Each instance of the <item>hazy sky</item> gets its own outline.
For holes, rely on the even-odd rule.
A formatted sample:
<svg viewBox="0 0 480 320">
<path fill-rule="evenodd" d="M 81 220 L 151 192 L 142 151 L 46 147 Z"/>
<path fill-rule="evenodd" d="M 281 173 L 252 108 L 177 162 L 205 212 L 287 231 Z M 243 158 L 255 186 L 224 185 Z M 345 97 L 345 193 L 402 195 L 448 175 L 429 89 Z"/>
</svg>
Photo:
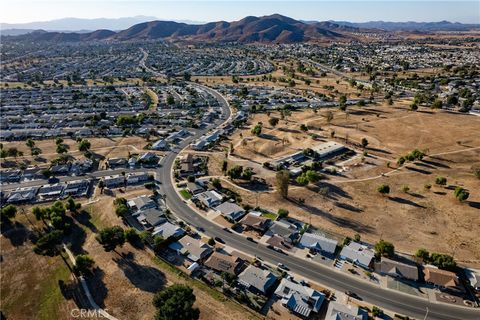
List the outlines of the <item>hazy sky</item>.
<svg viewBox="0 0 480 320">
<path fill-rule="evenodd" d="M 357 22 L 374 20 L 397 21 L 436 21 L 445 20 L 468 23 L 480 23 L 480 0 L 470 1 L 436 1 L 432 0 L 414 1 L 397 0 L 369 1 L 352 0 L 348 1 L 339 0 L 335 1 L 318 0 L 302 1 L 271 0 L 255 1 L 231 0 L 215 0 L 211 1 L 193 0 L 188 1 L 180 0 L 175 1 L 149 0 L 134 1 L 130 0 L 52 0 L 48 1 L 40 0 L 0 0 L 0 22 L 13 23 L 51 20 L 66 17 L 89 18 L 97 18 L 101 17 L 114 18 L 140 15 L 153 16 L 163 20 L 190 20 L 201 21 L 236 20 L 248 15 L 266 15 L 274 13 L 278 13 L 298 19 L 309 20 L 345 20 Z"/>
</svg>

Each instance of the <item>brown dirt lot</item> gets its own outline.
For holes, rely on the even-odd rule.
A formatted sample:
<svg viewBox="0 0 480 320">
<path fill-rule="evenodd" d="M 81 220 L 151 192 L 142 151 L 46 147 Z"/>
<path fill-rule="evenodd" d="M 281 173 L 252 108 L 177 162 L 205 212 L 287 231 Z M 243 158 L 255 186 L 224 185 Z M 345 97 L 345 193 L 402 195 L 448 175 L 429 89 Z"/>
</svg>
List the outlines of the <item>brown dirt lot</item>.
<svg viewBox="0 0 480 320">
<path fill-rule="evenodd" d="M 316 186 L 303 187 L 291 186 L 288 200 L 282 199 L 274 193 L 260 193 L 258 203 L 274 212 L 280 207 L 288 209 L 291 216 L 310 222 L 315 226 L 347 236 L 358 233 L 368 242 L 376 242 L 380 238 L 393 242 L 398 251 L 412 253 L 421 246 L 433 251 L 454 254 L 458 261 L 474 266 L 480 266 L 480 242 L 475 235 L 480 225 L 478 215 L 480 208 L 480 181 L 473 176 L 472 166 L 480 164 L 480 137 L 477 132 L 480 125 L 480 118 L 470 115 L 440 111 L 434 112 L 428 109 L 412 112 L 407 111 L 408 101 L 402 101 L 391 106 L 350 107 L 347 115 L 335 109 L 332 124 L 327 124 L 324 110 L 314 114 L 311 110 L 293 113 L 286 124 L 283 119 L 272 131 L 265 114 L 255 115 L 246 128 L 232 135 L 232 142 L 235 146 L 235 155 L 228 160 L 245 166 L 260 167 L 261 163 L 330 139 L 330 132 L 335 131 L 335 140 L 343 144 L 348 136 L 348 145 L 360 154 L 349 163 L 338 167 L 343 173 L 333 176 L 329 175 Z M 416 148 L 428 151 L 428 156 L 422 161 L 407 164 L 397 171 L 396 159 Z M 453 195 L 453 190 L 458 185 L 470 191 L 470 198 L 464 203 L 458 202 Z M 262 120 L 268 138 L 251 136 L 250 127 Z M 320 136 L 314 140 L 305 133 L 298 130 L 300 122 L 321 130 L 308 130 Z M 238 189 L 245 202 L 255 206 L 257 199 L 253 193 Z M 381 183 L 389 184 L 391 191 L 388 197 L 382 197 L 376 190 Z M 368 139 L 367 156 L 362 160 L 359 142 L 364 137 Z M 274 184 L 274 172 L 256 171 L 269 182 Z M 435 185 L 436 176 L 445 176 L 448 182 L 445 187 Z M 329 187 L 329 195 L 325 198 L 318 194 L 319 187 Z M 428 191 L 423 187 L 427 184 L 433 184 L 432 190 Z M 305 199 L 305 205 L 299 205 L 298 198 Z M 404 185 L 410 187 L 408 193 L 402 191 Z M 247 139 L 247 145 L 241 143 L 242 139 Z M 389 172 L 389 176 L 383 177 L 382 173 Z M 287 140 L 284 146 L 282 140 Z"/>
</svg>

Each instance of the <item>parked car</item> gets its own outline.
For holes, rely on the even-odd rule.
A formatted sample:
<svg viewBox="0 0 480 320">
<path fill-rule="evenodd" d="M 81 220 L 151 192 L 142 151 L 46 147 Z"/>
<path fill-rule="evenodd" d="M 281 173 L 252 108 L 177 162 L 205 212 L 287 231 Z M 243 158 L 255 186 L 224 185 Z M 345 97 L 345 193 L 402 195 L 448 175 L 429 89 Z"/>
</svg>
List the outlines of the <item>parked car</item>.
<svg viewBox="0 0 480 320">
<path fill-rule="evenodd" d="M 361 297 L 360 297 L 355 293 L 351 291 L 345 291 L 345 293 L 346 295 L 358 300 L 362 300 Z"/>
<path fill-rule="evenodd" d="M 249 241 L 256 243 L 258 243 L 251 237 L 247 237 L 246 239 Z"/>
<path fill-rule="evenodd" d="M 216 237 L 214 238 L 215 240 L 216 241 L 220 243 L 225 244 L 225 241 L 219 237 Z"/>
</svg>

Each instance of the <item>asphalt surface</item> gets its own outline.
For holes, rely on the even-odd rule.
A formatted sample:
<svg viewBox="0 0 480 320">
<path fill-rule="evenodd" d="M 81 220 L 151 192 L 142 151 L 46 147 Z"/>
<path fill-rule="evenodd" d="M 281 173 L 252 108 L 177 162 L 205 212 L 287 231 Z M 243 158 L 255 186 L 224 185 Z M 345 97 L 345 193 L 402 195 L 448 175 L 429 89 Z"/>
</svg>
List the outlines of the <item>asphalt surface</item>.
<svg viewBox="0 0 480 320">
<path fill-rule="evenodd" d="M 452 320 L 480 320 L 480 309 L 465 308 L 441 303 L 433 303 L 421 298 L 391 290 L 384 289 L 335 270 L 335 269 L 274 251 L 263 245 L 249 241 L 244 237 L 233 232 L 228 232 L 214 223 L 206 219 L 189 207 L 177 193 L 172 183 L 173 166 L 178 152 L 185 147 L 195 139 L 200 137 L 210 129 L 216 127 L 227 119 L 230 114 L 228 104 L 221 95 L 214 91 L 207 89 L 219 100 L 225 111 L 221 119 L 206 129 L 197 131 L 195 135 L 189 138 L 162 159 L 162 167 L 157 170 L 157 178 L 161 183 L 160 192 L 165 196 L 167 205 L 177 217 L 198 229 L 202 228 L 208 236 L 222 238 L 227 245 L 240 251 L 254 255 L 263 260 L 274 265 L 281 263 L 285 265 L 293 272 L 301 276 L 342 292 L 349 290 L 355 293 L 365 301 L 394 312 L 416 318 L 424 319 L 428 309 L 427 319 Z"/>
</svg>

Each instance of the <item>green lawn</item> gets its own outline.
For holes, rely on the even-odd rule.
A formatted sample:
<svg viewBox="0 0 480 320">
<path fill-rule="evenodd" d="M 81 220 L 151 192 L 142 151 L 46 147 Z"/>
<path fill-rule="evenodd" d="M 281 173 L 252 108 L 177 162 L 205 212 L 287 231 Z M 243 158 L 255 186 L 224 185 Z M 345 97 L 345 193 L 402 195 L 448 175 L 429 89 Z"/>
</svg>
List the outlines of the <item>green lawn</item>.
<svg viewBox="0 0 480 320">
<path fill-rule="evenodd" d="M 271 221 L 276 220 L 277 216 L 277 214 L 269 212 L 267 213 L 263 212 L 265 213 L 262 213 L 262 216 L 266 218 L 273 220 Z"/>
<path fill-rule="evenodd" d="M 186 189 L 182 189 L 181 191 L 180 189 L 180 193 L 185 200 L 188 200 L 192 198 L 192 196 Z"/>
</svg>

